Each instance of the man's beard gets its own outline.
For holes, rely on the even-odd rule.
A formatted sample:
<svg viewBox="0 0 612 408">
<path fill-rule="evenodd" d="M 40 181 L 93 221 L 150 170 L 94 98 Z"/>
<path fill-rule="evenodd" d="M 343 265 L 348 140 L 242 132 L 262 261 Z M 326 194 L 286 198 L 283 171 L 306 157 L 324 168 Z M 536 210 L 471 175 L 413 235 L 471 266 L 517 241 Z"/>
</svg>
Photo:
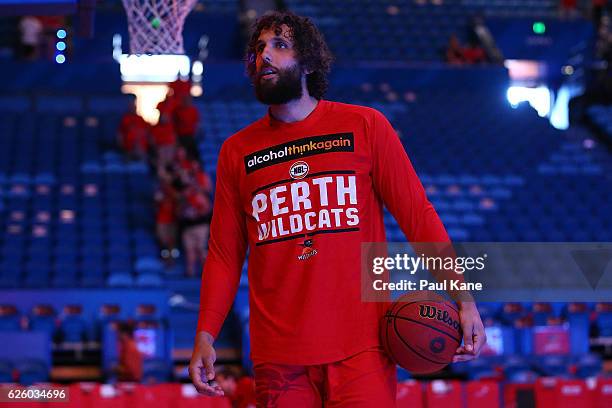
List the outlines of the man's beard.
<svg viewBox="0 0 612 408">
<path fill-rule="evenodd" d="M 259 73 L 255 78 L 254 84 L 255 88 L 255 93 L 258 100 L 264 104 L 269 105 L 279 105 L 284 104 L 302 97 L 301 70 L 299 64 L 295 64 L 292 68 L 278 69 L 276 81 L 272 80 L 261 80 Z"/>
</svg>

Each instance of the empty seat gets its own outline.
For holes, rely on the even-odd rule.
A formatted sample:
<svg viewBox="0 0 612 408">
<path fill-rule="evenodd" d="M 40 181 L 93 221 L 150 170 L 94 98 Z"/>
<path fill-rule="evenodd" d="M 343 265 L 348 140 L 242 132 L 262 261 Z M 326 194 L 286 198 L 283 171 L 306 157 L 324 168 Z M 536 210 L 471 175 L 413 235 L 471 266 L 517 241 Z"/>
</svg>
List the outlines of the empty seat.
<svg viewBox="0 0 612 408">
<path fill-rule="evenodd" d="M 45 361 L 34 359 L 28 359 L 23 361 L 18 362 L 15 367 L 18 374 L 19 382 L 20 384 L 28 386 L 37 383 L 49 381 L 49 368 Z"/>
<path fill-rule="evenodd" d="M 61 340 L 65 342 L 80 342 L 86 340 L 87 325 L 82 315 L 82 305 L 66 305 L 64 309 L 63 317 L 60 322 L 60 326 L 59 331 Z"/>
<path fill-rule="evenodd" d="M 17 309 L 14 305 L 0 305 L 0 331 L 17 331 L 21 329 L 21 317 Z"/>
</svg>

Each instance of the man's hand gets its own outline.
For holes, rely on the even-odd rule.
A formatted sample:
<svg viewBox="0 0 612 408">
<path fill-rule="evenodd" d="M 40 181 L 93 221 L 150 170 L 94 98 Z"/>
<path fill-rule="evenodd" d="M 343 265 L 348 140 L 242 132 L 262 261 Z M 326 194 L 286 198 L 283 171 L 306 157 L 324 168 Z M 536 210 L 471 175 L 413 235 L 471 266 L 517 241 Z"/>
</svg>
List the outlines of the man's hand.
<svg viewBox="0 0 612 408">
<path fill-rule="evenodd" d="M 453 359 L 453 362 L 462 362 L 474 359 L 479 355 L 486 342 L 486 336 L 483 324 L 478 311 L 474 302 L 463 302 L 458 306 L 460 307 L 459 314 L 461 325 L 463 332 L 463 345 L 459 346 Z"/>
<path fill-rule="evenodd" d="M 216 354 L 213 345 L 214 340 L 213 336 L 204 331 L 197 334 L 194 349 L 189 367 L 189 375 L 197 391 L 202 394 L 209 396 L 222 396 L 224 393 L 219 385 L 211 382 L 215 378 L 214 363 L 216 360 Z"/>
</svg>

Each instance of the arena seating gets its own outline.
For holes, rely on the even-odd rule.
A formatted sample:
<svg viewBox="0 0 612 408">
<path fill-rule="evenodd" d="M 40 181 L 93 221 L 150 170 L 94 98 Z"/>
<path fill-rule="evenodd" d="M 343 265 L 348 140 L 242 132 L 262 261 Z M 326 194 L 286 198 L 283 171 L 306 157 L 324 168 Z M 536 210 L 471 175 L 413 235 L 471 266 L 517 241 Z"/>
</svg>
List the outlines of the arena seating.
<svg viewBox="0 0 612 408">
<path fill-rule="evenodd" d="M 478 16 L 492 16 L 510 18 L 522 17 L 539 18 L 556 16 L 557 10 L 557 2 L 553 0 L 534 1 L 530 0 L 504 0 L 496 1 L 474 0 L 448 0 L 437 2 L 404 0 L 398 1 L 370 1 L 364 2 L 353 0 L 336 1 L 330 0 L 290 0 L 286 3 L 294 12 L 312 17 L 321 28 L 336 56 L 342 60 L 438 61 L 443 60 L 449 37 L 453 34 L 457 35 L 462 42 L 468 41 L 467 29 L 471 18 Z M 354 30 L 355 23 L 362 29 Z"/>
<path fill-rule="evenodd" d="M 2 113 L 3 148 L 0 169 L 0 182 L 3 192 L 0 205 L 6 215 L 2 224 L 2 270 L 0 282 L 4 287 L 27 286 L 49 287 L 103 286 L 107 280 L 111 286 L 131 286 L 131 280 L 121 280 L 116 276 L 130 276 L 135 273 L 149 276 L 159 271 L 144 260 L 157 258 L 157 248 L 152 232 L 153 224 L 151 198 L 154 186 L 145 165 L 140 163 L 125 164 L 119 154 L 107 149 L 114 141 L 118 119 L 116 114 L 89 112 L 88 116 L 69 113 L 80 105 L 80 99 L 72 105 L 68 103 L 68 111 L 63 114 L 45 111 L 45 99 L 39 100 L 38 108 L 43 112 L 32 114 Z M 136 279 L 136 283 L 145 286 L 159 286 L 161 282 L 150 279 Z"/>
</svg>

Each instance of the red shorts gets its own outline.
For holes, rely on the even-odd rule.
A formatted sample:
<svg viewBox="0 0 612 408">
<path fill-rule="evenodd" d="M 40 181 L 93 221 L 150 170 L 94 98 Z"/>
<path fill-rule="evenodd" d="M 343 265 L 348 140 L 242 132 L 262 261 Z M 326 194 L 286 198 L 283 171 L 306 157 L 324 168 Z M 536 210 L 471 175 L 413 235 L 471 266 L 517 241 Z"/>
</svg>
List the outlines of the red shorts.
<svg viewBox="0 0 612 408">
<path fill-rule="evenodd" d="M 364 407 L 380 408 L 395 407 L 397 378 L 395 366 L 381 348 L 371 348 L 340 361 L 326 364 L 307 366 L 282 365 L 267 363 L 256 364 L 254 368 L 257 403 L 258 407 L 298 408 L 345 407 L 366 408 Z"/>
</svg>

